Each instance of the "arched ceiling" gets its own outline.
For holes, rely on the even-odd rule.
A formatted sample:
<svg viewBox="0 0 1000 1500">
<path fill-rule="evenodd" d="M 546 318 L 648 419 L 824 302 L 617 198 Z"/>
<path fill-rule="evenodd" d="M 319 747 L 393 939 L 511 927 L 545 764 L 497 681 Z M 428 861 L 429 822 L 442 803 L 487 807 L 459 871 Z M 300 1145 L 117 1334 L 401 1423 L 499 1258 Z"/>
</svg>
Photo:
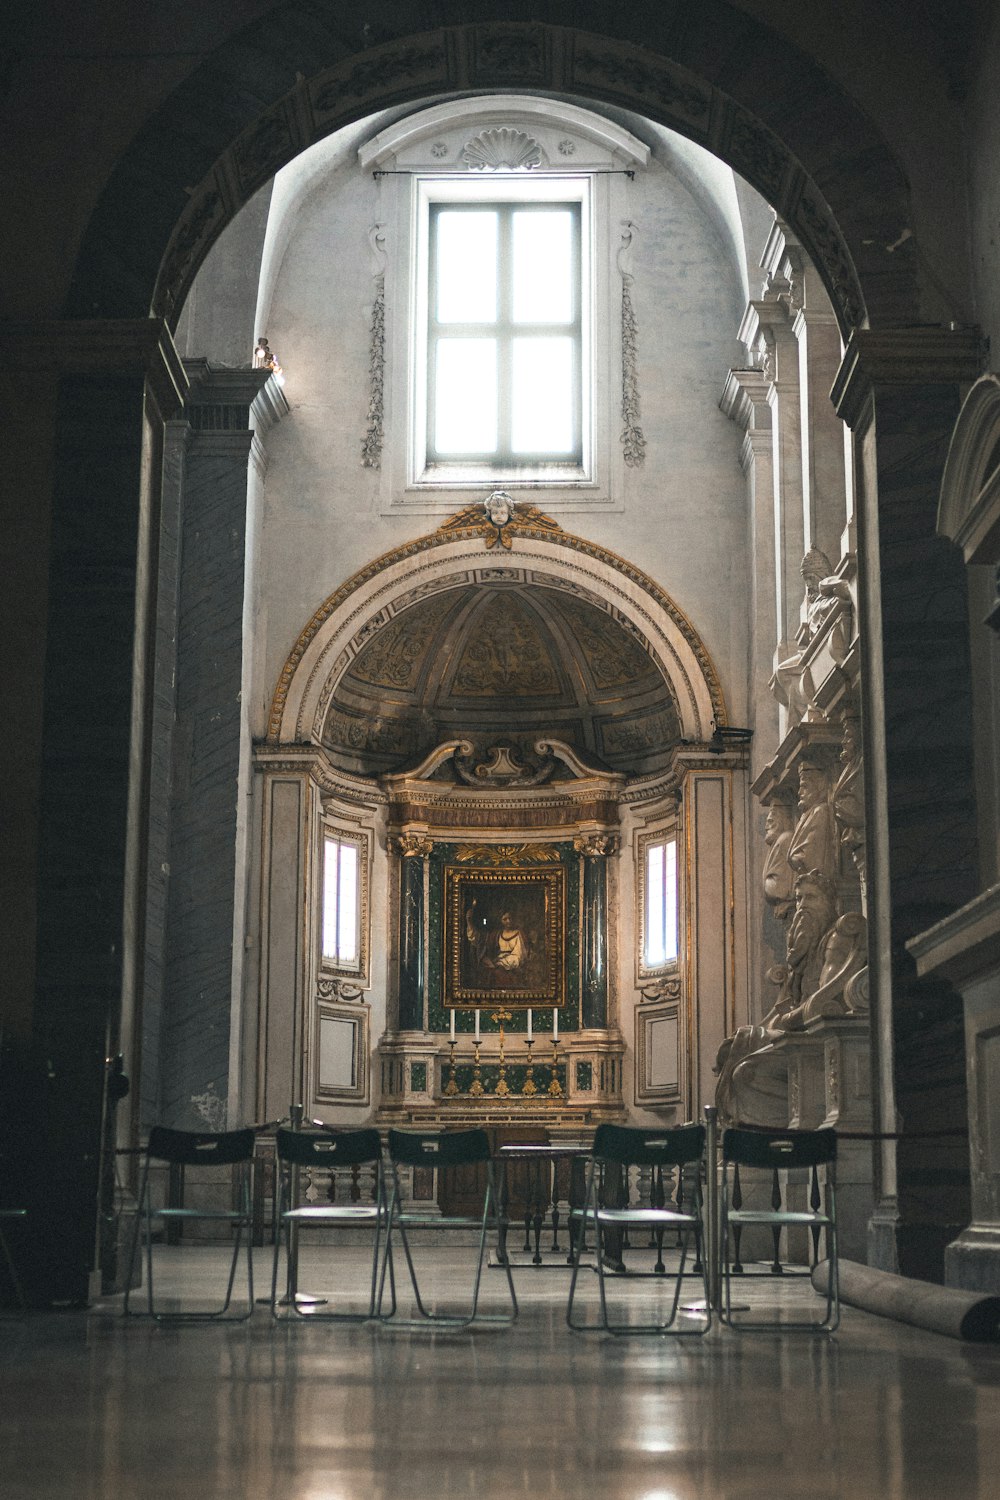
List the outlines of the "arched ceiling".
<svg viewBox="0 0 1000 1500">
<path fill-rule="evenodd" d="M 750 182 L 791 226 L 820 269 L 845 332 L 869 315 L 875 325 L 919 317 L 920 298 L 905 178 L 877 133 L 837 87 L 802 53 L 719 0 L 707 0 L 677 24 L 674 7 L 607 7 L 594 14 L 595 32 L 509 19 L 509 7 L 495 2 L 477 8 L 474 22 L 425 30 L 429 17 L 404 4 L 381 6 L 376 31 L 365 21 L 346 28 L 339 11 L 284 4 L 206 58 L 148 121 L 112 176 L 87 229 L 66 309 L 68 316 L 137 316 L 150 308 L 175 322 L 194 272 L 227 221 L 272 175 L 312 142 L 353 121 L 403 102 L 467 91 L 547 90 L 636 110 L 707 147 Z M 254 57 L 254 87 L 234 87 L 250 56 Z"/>
<path fill-rule="evenodd" d="M 568 742 L 586 758 L 626 773 L 640 774 L 662 769 L 680 738 L 679 716 L 669 687 L 655 662 L 621 622 L 577 594 L 544 587 L 497 583 L 492 585 L 470 584 L 437 593 L 399 614 L 360 651 L 338 684 L 324 724 L 323 742 L 337 764 L 346 770 L 369 774 L 404 769 L 446 739 L 458 736 L 471 740 L 481 753 L 502 739 L 527 750 L 536 739 L 549 736 Z"/>
</svg>

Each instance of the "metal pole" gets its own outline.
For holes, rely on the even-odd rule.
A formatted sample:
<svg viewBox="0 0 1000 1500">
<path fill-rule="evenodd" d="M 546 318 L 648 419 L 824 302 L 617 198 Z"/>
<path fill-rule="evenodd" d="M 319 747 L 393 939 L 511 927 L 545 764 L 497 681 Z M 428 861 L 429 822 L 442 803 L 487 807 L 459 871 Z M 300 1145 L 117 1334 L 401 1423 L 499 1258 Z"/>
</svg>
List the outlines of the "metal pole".
<svg viewBox="0 0 1000 1500">
<path fill-rule="evenodd" d="M 706 1125 L 706 1180 L 705 1191 L 706 1223 L 705 1230 L 709 1288 L 711 1305 L 714 1311 L 718 1312 L 721 1304 L 719 1228 L 718 1133 L 717 1108 L 713 1105 L 705 1105 L 704 1110 Z"/>
<path fill-rule="evenodd" d="M 293 1303 L 297 1296 L 299 1236 L 297 1221 L 289 1220 L 286 1298 L 287 1303 Z M 290 1208 L 299 1208 L 300 1177 L 300 1169 L 298 1163 L 293 1163 L 290 1172 L 289 1204 Z M 292 1130 L 297 1131 L 301 1130 L 304 1111 L 304 1106 L 300 1103 L 290 1105 L 289 1115 Z"/>
</svg>

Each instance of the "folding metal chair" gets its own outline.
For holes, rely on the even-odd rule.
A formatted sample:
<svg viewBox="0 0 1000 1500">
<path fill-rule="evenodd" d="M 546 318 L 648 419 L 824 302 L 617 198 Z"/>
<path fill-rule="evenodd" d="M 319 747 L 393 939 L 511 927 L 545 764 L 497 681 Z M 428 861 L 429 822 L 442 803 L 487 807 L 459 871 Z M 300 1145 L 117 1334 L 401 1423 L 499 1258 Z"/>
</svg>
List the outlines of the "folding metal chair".
<svg viewBox="0 0 1000 1500">
<path fill-rule="evenodd" d="M 124 1310 L 126 1315 L 149 1316 L 160 1322 L 244 1321 L 252 1315 L 254 1306 L 252 1252 L 252 1174 L 255 1134 L 252 1128 L 220 1133 L 185 1132 L 156 1126 L 150 1132 L 142 1174 L 137 1218 L 126 1288 Z M 156 1311 L 154 1299 L 152 1243 L 154 1221 L 179 1227 L 199 1220 L 213 1222 L 235 1230 L 235 1241 L 223 1306 L 209 1311 L 186 1309 L 170 1312 Z M 153 1207 L 150 1186 L 150 1166 L 155 1161 L 179 1167 L 226 1168 L 224 1181 L 228 1189 L 235 1168 L 235 1202 L 233 1208 L 168 1206 Z M 135 1314 L 130 1307 L 130 1291 L 143 1224 L 146 1238 L 147 1311 Z M 246 1230 L 247 1312 L 225 1318 L 231 1301 L 244 1232 Z"/>
<path fill-rule="evenodd" d="M 705 1314 L 691 1327 L 676 1326 L 680 1296 L 690 1242 L 693 1238 L 699 1252 L 703 1243 L 703 1211 L 700 1164 L 704 1156 L 705 1130 L 701 1125 L 687 1125 L 670 1129 L 636 1129 L 605 1124 L 598 1127 L 588 1168 L 584 1204 L 575 1214 L 579 1221 L 574 1240 L 573 1261 L 566 1313 L 568 1326 L 575 1332 L 602 1331 L 618 1335 L 649 1335 L 670 1333 L 674 1336 L 702 1335 L 710 1328 L 712 1319 L 706 1256 L 700 1255 Z M 661 1246 L 664 1232 L 678 1231 L 681 1251 L 669 1316 L 655 1322 L 611 1322 L 608 1311 L 602 1237 L 607 1229 L 623 1232 L 634 1227 L 651 1229 Z M 607 1167 L 626 1169 L 631 1165 L 677 1170 L 678 1199 L 673 1206 L 604 1207 L 601 1202 L 602 1178 Z M 589 1223 L 593 1224 L 601 1319 L 600 1323 L 573 1321 L 574 1298 Z M 697 1170 L 690 1174 L 690 1204 L 684 1207 L 681 1191 L 684 1167 L 697 1164 Z"/>
<path fill-rule="evenodd" d="M 511 1305 L 511 1314 L 478 1314 L 478 1306 L 488 1232 L 492 1227 L 499 1239 L 501 1224 L 489 1140 L 485 1131 L 476 1129 L 458 1132 L 425 1132 L 413 1133 L 390 1130 L 388 1140 L 393 1185 L 389 1203 L 386 1248 L 382 1267 L 378 1304 L 381 1310 L 387 1264 L 391 1266 L 392 1239 L 397 1232 L 402 1244 L 419 1315 L 418 1319 L 394 1319 L 396 1326 L 465 1327 L 475 1322 L 508 1325 L 517 1318 L 518 1308 L 508 1257 L 502 1261 Z M 419 1288 L 408 1231 L 415 1229 L 432 1232 L 475 1229 L 479 1232 L 478 1253 L 470 1307 L 467 1313 L 437 1313 L 428 1311 Z M 481 1166 L 485 1174 L 481 1216 L 439 1215 L 404 1204 L 398 1167 L 429 1168 L 441 1172 L 464 1166 Z"/>
<path fill-rule="evenodd" d="M 376 1315 L 380 1259 L 387 1219 L 380 1133 L 373 1129 L 309 1132 L 278 1129 L 276 1139 L 278 1165 L 275 1216 L 276 1229 L 271 1288 L 271 1316 L 282 1320 L 277 1293 L 279 1258 L 284 1233 L 287 1269 L 285 1301 L 294 1314 L 311 1319 L 351 1322 L 367 1321 Z M 302 1306 L 297 1297 L 298 1248 L 302 1232 L 308 1230 L 361 1227 L 371 1229 L 372 1247 L 368 1305 L 365 1311 L 318 1311 L 314 1305 Z M 373 1198 L 372 1202 L 331 1202 L 299 1205 L 297 1183 L 301 1169 L 325 1172 L 374 1164 Z M 393 1312 L 395 1308 L 395 1284 L 391 1263 L 389 1269 Z"/>
<path fill-rule="evenodd" d="M 722 1150 L 722 1186 L 719 1243 L 723 1289 L 722 1322 L 736 1330 L 796 1330 L 831 1333 L 839 1324 L 839 1297 L 835 1192 L 836 1136 L 833 1130 L 773 1132 L 732 1128 L 724 1132 Z M 810 1230 L 814 1260 L 817 1255 L 820 1235 L 825 1231 L 830 1269 L 824 1318 L 800 1321 L 734 1319 L 732 1311 L 731 1288 L 733 1260 L 730 1241 L 748 1228 L 766 1228 L 772 1233 L 775 1265 L 780 1267 L 780 1238 L 783 1228 L 798 1227 Z M 809 1168 L 809 1207 L 797 1209 L 782 1207 L 780 1172 Z M 746 1178 L 747 1169 L 766 1174 L 758 1193 L 770 1198 L 770 1208 L 742 1206 L 748 1191 L 754 1198 L 754 1184 Z M 819 1166 L 826 1167 L 825 1206 L 818 1174 Z M 730 1187 L 730 1166 L 733 1170 L 733 1181 Z"/>
</svg>

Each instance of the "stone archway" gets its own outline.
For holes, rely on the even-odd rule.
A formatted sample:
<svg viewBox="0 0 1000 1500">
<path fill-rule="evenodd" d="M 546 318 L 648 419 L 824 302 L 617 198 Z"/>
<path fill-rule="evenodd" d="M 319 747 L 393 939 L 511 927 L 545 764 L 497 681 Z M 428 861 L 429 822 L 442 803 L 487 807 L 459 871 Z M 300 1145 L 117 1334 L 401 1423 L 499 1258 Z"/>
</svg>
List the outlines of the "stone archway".
<svg viewBox="0 0 1000 1500">
<path fill-rule="evenodd" d="M 34 876 L 38 907 L 54 914 L 38 945 L 44 959 L 23 980 L 32 1030 L 71 1083 L 53 1139 L 87 1155 L 72 1184 L 80 1205 L 78 1231 L 44 1281 L 46 1295 L 84 1296 L 83 1268 L 92 1264 L 107 1040 L 127 1051 L 137 1026 L 144 914 L 137 894 L 145 875 L 141 808 L 153 750 L 144 685 L 155 596 L 147 587 L 158 517 L 155 472 L 161 428 L 182 399 L 184 381 L 167 330 L 200 263 L 223 228 L 260 184 L 313 140 L 371 111 L 460 91 L 542 91 L 628 106 L 708 146 L 773 202 L 815 260 L 851 341 L 837 392 L 839 409 L 858 437 L 863 617 L 874 624 L 866 649 L 865 751 L 869 770 L 869 820 L 879 874 L 874 895 L 873 1006 L 881 1036 L 878 1119 L 886 1131 L 895 1128 L 893 1022 L 899 1022 L 912 1056 L 933 1043 L 934 1013 L 912 989 L 900 953 L 912 929 L 966 898 L 975 848 L 975 811 L 964 739 L 968 662 L 938 653 L 897 603 L 921 589 L 934 596 L 955 572 L 933 534 L 942 451 L 958 408 L 958 385 L 980 373 L 974 334 L 921 326 L 922 287 L 904 177 L 880 136 L 835 84 L 794 47 L 722 0 L 708 0 L 679 25 L 673 11 L 594 5 L 589 32 L 543 23 L 510 23 L 499 0 L 478 6 L 477 22 L 427 30 L 425 11 L 399 0 L 380 8 L 377 31 L 302 2 L 281 5 L 212 54 L 157 110 L 120 158 L 85 234 L 63 322 L 13 329 L 10 358 L 51 378 L 55 465 L 44 481 L 52 507 L 49 626 L 32 645 L 31 665 L 48 674 L 39 696 L 38 805 L 28 836 L 48 853 Z M 65 756 L 66 709 L 84 679 L 90 703 L 110 704 L 100 766 Z M 879 1175 L 886 1206 L 872 1243 L 882 1264 L 900 1265 L 895 1163 L 886 1145 Z M 941 825 L 966 852 L 953 868 L 923 868 Z M 921 691 L 955 707 L 932 720 L 913 714 L 908 683 L 918 676 Z M 941 1178 L 913 1171 L 910 1203 L 919 1240 L 921 1194 Z M 910 1119 L 930 1117 L 937 1095 L 913 1089 Z M 948 627 L 965 627 L 964 582 L 956 581 Z M 43 1150 L 33 1161 L 32 1179 L 49 1189 L 53 1163 Z M 79 523 L 88 514 L 116 518 L 113 538 Z M 905 660 L 909 674 L 885 692 L 885 663 Z M 81 893 L 78 921 L 65 921 L 65 890 Z M 81 826 L 79 789 L 87 776 L 91 821 Z M 62 837 L 70 810 L 77 836 L 71 849 Z M 143 465 L 144 413 L 154 463 Z M 948 720 L 949 736 L 940 743 L 934 727 Z M 126 999 L 120 1031 L 115 1017 L 124 987 Z M 908 814 L 889 825 L 894 801 Z"/>
<path fill-rule="evenodd" d="M 819 267 L 844 330 L 917 320 L 921 300 L 915 250 L 903 234 L 908 220 L 907 189 L 901 171 L 867 120 L 807 57 L 721 0 L 709 0 L 677 30 L 668 19 L 609 7 L 602 28 L 586 31 L 540 22 L 510 22 L 501 4 L 481 6 L 478 23 L 427 29 L 404 4 L 382 8 L 375 46 L 370 27 L 328 29 L 307 7 L 284 6 L 224 46 L 189 77 L 149 122 L 110 181 L 84 243 L 66 315 L 73 317 L 162 315 L 173 322 L 197 268 L 226 223 L 269 177 L 306 147 L 353 120 L 399 103 L 471 91 L 541 91 L 623 105 L 684 134 L 719 156 L 756 187 L 792 227 Z M 237 96 L 231 83 L 250 49 L 256 62 L 255 89 Z M 782 100 L 809 96 L 811 108 L 790 116 Z"/>
</svg>

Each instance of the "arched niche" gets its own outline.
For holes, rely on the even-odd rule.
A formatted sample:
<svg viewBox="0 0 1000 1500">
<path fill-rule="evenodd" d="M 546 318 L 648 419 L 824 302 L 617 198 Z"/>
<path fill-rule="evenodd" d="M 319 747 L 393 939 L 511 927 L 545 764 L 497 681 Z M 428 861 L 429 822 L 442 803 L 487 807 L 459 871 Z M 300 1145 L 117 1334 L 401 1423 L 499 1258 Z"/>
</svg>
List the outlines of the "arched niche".
<svg viewBox="0 0 1000 1500">
<path fill-rule="evenodd" d="M 327 598 L 308 622 L 284 665 L 271 705 L 266 739 L 273 744 L 320 744 L 328 708 L 338 683 L 364 648 L 407 609 L 437 593 L 476 583 L 487 585 L 501 579 L 533 588 L 571 590 L 608 614 L 635 639 L 660 670 L 675 702 L 681 741 L 702 745 L 727 718 L 724 693 L 711 657 L 691 622 L 655 581 L 632 564 L 601 547 L 565 531 L 546 517 L 538 517 L 506 527 L 509 550 L 488 546 L 495 528 L 484 522 L 474 506 L 437 530 L 381 556 Z"/>
<path fill-rule="evenodd" d="M 580 952 L 600 945 L 599 983 L 572 958 L 563 1041 L 566 1098 L 539 1115 L 568 1128 L 592 1106 L 620 1118 L 634 1096 L 625 1056 L 640 1057 L 655 1023 L 671 1031 L 678 1075 L 659 1102 L 674 1110 L 701 1094 L 733 1000 L 737 941 L 731 922 L 742 855 L 740 758 L 712 741 L 714 729 L 728 725 L 725 695 L 711 656 L 692 623 L 653 579 L 626 560 L 566 530 L 527 504 L 499 528 L 472 504 L 435 531 L 373 560 L 324 601 L 305 626 L 278 679 L 266 738 L 256 749 L 261 809 L 261 971 L 258 1103 L 264 1113 L 279 1106 L 290 1075 L 312 1108 L 343 1118 L 377 1100 L 384 1121 L 397 1110 L 435 1113 L 445 1081 L 447 1023 L 423 965 L 442 943 L 433 908 L 449 860 L 564 870 L 567 928 L 579 929 Z M 532 720 L 527 772 L 504 734 L 494 748 L 454 720 L 452 737 L 392 769 L 346 768 L 330 745 L 329 716 L 369 677 L 358 671 L 383 637 L 388 647 L 405 642 L 407 618 L 441 602 L 441 615 L 465 624 L 478 595 L 495 600 L 506 593 L 557 635 L 575 609 L 645 661 L 640 690 L 672 726 L 656 764 L 612 764 L 544 727 L 545 699 Z M 319 843 L 330 835 L 359 842 L 370 877 L 371 955 L 347 989 L 316 960 Z M 650 994 L 636 989 L 639 878 L 646 843 L 659 836 L 681 843 L 677 878 L 689 930 L 668 976 L 642 980 Z M 322 1026 L 364 1030 L 354 1073 L 372 1083 L 352 1097 L 324 1087 L 316 1039 Z M 712 1001 L 693 1042 L 686 1008 L 711 987 Z M 496 1029 L 484 1015 L 484 1056 L 496 1062 Z M 568 676 L 582 666 L 562 628 Z M 511 712 L 512 739 L 527 723 Z M 532 767 L 546 760 L 557 766 L 535 777 Z M 306 912 L 304 949 L 297 944 Z"/>
</svg>

